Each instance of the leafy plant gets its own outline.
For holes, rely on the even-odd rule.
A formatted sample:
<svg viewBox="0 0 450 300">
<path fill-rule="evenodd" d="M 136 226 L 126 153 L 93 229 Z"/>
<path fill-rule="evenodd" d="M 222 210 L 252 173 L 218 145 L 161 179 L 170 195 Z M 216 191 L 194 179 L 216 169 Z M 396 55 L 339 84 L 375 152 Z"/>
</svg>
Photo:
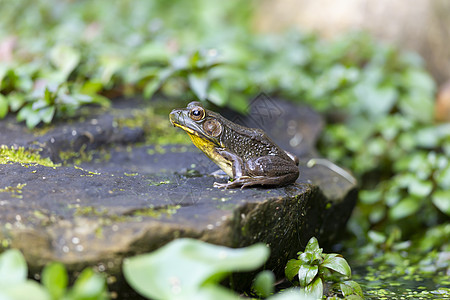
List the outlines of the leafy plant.
<svg viewBox="0 0 450 300">
<path fill-rule="evenodd" d="M 302 293 L 315 299 L 319 299 L 323 297 L 324 283 L 327 280 L 336 281 L 339 285 L 342 295 L 348 299 L 364 299 L 362 291 L 358 283 L 354 281 L 348 280 L 351 276 L 351 271 L 350 267 L 344 258 L 337 254 L 324 254 L 322 248 L 320 248 L 316 238 L 312 237 L 309 241 L 304 252 L 298 252 L 298 259 L 291 259 L 286 266 L 285 273 L 288 280 L 297 279 L 300 286 Z"/>
<path fill-rule="evenodd" d="M 22 300 L 30 299 L 31 295 L 33 300 L 49 300 L 53 299 L 78 300 L 83 300 L 87 299 L 96 300 L 100 300 L 109 299 L 106 287 L 106 281 L 102 276 L 96 273 L 91 269 L 86 269 L 81 272 L 71 289 L 68 289 L 68 275 L 65 267 L 59 263 L 52 263 L 46 266 L 42 272 L 41 276 L 42 286 L 35 281 L 27 279 L 28 270 L 26 262 L 20 251 L 13 249 L 6 251 L 0 255 L 0 298 L 10 300 Z"/>
<path fill-rule="evenodd" d="M 133 257 L 124 261 L 123 270 L 126 279 L 131 286 L 143 296 L 154 299 L 237 299 L 237 294 L 219 285 L 220 281 L 232 271 L 249 271 L 260 267 L 268 257 L 269 251 L 267 247 L 261 244 L 239 249 L 234 249 L 208 244 L 194 239 L 178 239 L 151 253 Z"/>
</svg>

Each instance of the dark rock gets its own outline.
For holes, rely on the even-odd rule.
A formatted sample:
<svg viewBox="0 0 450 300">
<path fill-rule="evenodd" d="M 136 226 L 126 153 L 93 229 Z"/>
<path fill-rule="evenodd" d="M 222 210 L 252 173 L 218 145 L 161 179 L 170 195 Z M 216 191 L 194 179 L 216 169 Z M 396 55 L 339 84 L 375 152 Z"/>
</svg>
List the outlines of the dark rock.
<svg viewBox="0 0 450 300">
<path fill-rule="evenodd" d="M 331 244 L 344 229 L 356 199 L 355 185 L 324 166 L 306 167 L 307 160 L 316 155 L 313 147 L 322 126 L 321 118 L 309 109 L 297 107 L 285 102 L 274 102 L 280 109 L 281 115 L 263 127 L 273 139 L 288 150 L 301 156 L 300 177 L 294 185 L 272 189 L 257 188 L 226 190 L 213 189 L 213 181 L 220 180 L 207 175 L 218 168 L 193 146 L 173 145 L 158 147 L 135 144 L 131 147 L 122 144 L 140 142 L 143 137 L 142 129 L 120 128 L 114 125 L 114 117 L 107 113 L 69 124 L 58 125 L 43 135 L 35 137 L 21 126 L 5 120 L 0 122 L 0 128 L 9 132 L 0 137 L 1 144 L 42 148 L 41 155 L 60 161 L 59 151 L 77 151 L 83 147 L 93 149 L 110 145 L 106 150 L 110 159 L 97 157 L 78 166 L 64 165 L 57 167 L 49 167 L 16 163 L 0 165 L 0 240 L 3 247 L 13 247 L 22 250 L 33 272 L 37 272 L 49 261 L 60 261 L 67 265 L 70 271 L 78 271 L 87 266 L 94 266 L 120 279 L 122 258 L 136 254 L 151 251 L 176 238 L 191 237 L 232 247 L 241 247 L 260 242 L 268 244 L 273 252 L 266 266 L 274 270 L 279 277 L 283 275 L 285 263 L 304 247 L 311 236 L 318 237 L 321 245 Z M 127 107 L 121 113 L 128 114 Z M 291 141 L 300 138 L 300 142 Z"/>
</svg>

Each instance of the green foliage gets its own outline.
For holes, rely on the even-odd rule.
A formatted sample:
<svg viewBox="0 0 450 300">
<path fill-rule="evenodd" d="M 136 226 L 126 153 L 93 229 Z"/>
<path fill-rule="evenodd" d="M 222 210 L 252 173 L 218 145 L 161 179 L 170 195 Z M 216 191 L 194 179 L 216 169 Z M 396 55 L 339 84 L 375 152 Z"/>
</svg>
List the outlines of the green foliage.
<svg viewBox="0 0 450 300">
<path fill-rule="evenodd" d="M 28 268 L 25 260 L 20 251 L 12 249 L 6 251 L 0 255 L 0 299 L 15 300 L 29 300 L 32 294 L 32 299 L 39 300 L 65 299 L 66 300 L 104 300 L 109 299 L 107 292 L 105 279 L 100 275 L 95 273 L 90 269 L 86 269 L 79 275 L 72 288 L 68 290 L 68 276 L 65 267 L 59 263 L 52 263 L 46 266 L 42 272 L 42 286 L 35 281 L 27 279 Z"/>
<path fill-rule="evenodd" d="M 265 245 L 254 245 L 246 248 L 236 249 L 213 245 L 191 239 L 178 239 L 151 253 L 133 257 L 124 261 L 123 270 L 126 279 L 131 286 L 143 296 L 154 299 L 236 299 L 237 295 L 218 284 L 228 274 L 233 271 L 248 271 L 260 267 L 268 257 L 269 251 Z"/>
<path fill-rule="evenodd" d="M 304 252 L 298 252 L 298 259 L 293 259 L 289 260 L 286 266 L 285 272 L 287 279 L 291 281 L 298 280 L 302 293 L 307 296 L 317 299 L 322 298 L 323 294 L 323 283 L 329 279 L 338 283 L 343 296 L 347 299 L 364 299 L 362 291 L 358 283 L 344 280 L 351 278 L 351 270 L 346 260 L 338 254 L 322 254 L 323 250 L 319 246 L 317 239 L 313 236 L 309 241 Z M 337 274 L 340 276 L 335 276 Z"/>
</svg>

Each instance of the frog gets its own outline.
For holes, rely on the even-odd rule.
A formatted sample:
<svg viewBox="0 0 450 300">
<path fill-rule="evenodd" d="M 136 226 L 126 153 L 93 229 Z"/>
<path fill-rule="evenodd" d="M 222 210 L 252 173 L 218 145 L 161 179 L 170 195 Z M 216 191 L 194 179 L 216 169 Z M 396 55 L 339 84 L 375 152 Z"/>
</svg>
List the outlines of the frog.
<svg viewBox="0 0 450 300">
<path fill-rule="evenodd" d="M 186 108 L 172 110 L 168 117 L 173 126 L 180 128 L 188 134 L 194 145 L 198 148 L 229 176 L 228 182 L 224 183 L 214 182 L 213 186 L 222 189 L 251 187 L 255 186 L 266 187 L 277 187 L 291 184 L 296 181 L 299 175 L 299 159 L 291 153 L 282 149 L 274 142 L 267 135 L 261 128 L 249 128 L 235 123 L 227 119 L 220 114 L 204 108 L 199 101 L 191 101 Z"/>
</svg>

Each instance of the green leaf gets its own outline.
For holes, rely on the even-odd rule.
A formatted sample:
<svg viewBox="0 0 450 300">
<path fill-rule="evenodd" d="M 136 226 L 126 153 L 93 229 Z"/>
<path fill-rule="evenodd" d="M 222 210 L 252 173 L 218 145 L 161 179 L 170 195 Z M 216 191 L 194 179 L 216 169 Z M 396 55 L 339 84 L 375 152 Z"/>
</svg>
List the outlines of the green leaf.
<svg viewBox="0 0 450 300">
<path fill-rule="evenodd" d="M 0 288 L 0 300 L 29 300 L 31 299 L 36 300 L 51 300 L 52 298 L 45 289 L 36 282 L 31 280 L 27 280 L 22 283 L 14 285 L 7 286 Z"/>
<path fill-rule="evenodd" d="M 272 271 L 266 270 L 264 270 L 257 275 L 253 283 L 252 288 L 256 293 L 259 296 L 265 298 L 270 296 L 270 295 L 274 293 L 275 276 Z"/>
<path fill-rule="evenodd" d="M 433 193 L 432 197 L 432 201 L 435 206 L 442 212 L 447 215 L 450 216 L 450 190 L 438 190 Z"/>
<path fill-rule="evenodd" d="M 345 281 L 339 284 L 344 297 L 349 297 L 347 296 L 354 295 L 359 297 L 352 299 L 364 299 L 363 291 L 362 290 L 359 284 L 354 281 Z"/>
<path fill-rule="evenodd" d="M 262 265 L 268 257 L 269 251 L 265 245 L 259 244 L 239 249 L 235 249 L 209 244 L 198 240 L 182 238 L 171 242 L 165 246 L 151 253 L 132 257 L 124 261 L 123 270 L 127 282 L 138 292 L 142 295 L 149 298 L 166 299 L 180 298 L 184 295 L 192 295 L 198 292 L 207 284 L 214 284 L 222 280 L 227 273 L 234 271 L 247 271 L 255 269 Z"/>
<path fill-rule="evenodd" d="M 421 202 L 419 198 L 413 196 L 409 196 L 405 198 L 404 198 L 389 210 L 389 216 L 394 220 L 396 220 L 404 218 L 412 215 L 418 211 L 421 205 Z"/>
<path fill-rule="evenodd" d="M 7 98 L 1 94 L 0 95 L 0 119 L 2 119 L 7 115 L 9 106 L 9 103 Z"/>
<path fill-rule="evenodd" d="M 300 267 L 298 273 L 299 280 L 300 284 L 301 287 L 305 287 L 311 283 L 314 279 L 318 272 L 319 266 L 315 265 L 311 266 L 307 265 L 300 265 Z"/>
<path fill-rule="evenodd" d="M 79 52 L 75 49 L 67 45 L 63 44 L 59 44 L 51 49 L 50 54 L 50 59 L 53 65 L 58 68 L 61 72 L 63 77 L 63 81 L 67 80 L 68 77 L 72 71 L 76 68 L 80 61 L 81 56 Z"/>
<path fill-rule="evenodd" d="M 311 299 L 321 299 L 323 295 L 323 285 L 321 277 L 317 277 L 311 284 L 303 288 L 301 288 L 301 290 L 303 297 L 308 297 Z"/>
<path fill-rule="evenodd" d="M 91 269 L 87 268 L 82 271 L 75 282 L 70 294 L 73 298 L 78 299 L 105 299 L 104 294 L 105 295 L 107 291 L 106 286 L 106 282 L 104 277 L 98 274 Z"/>
<path fill-rule="evenodd" d="M 12 112 L 16 112 L 18 110 L 24 105 L 25 101 L 24 95 L 20 93 L 13 93 L 15 92 L 8 94 L 8 99 L 10 107 Z"/>
<path fill-rule="evenodd" d="M 309 240 L 304 252 L 315 253 L 315 252 L 320 251 L 318 240 L 314 237 L 311 237 L 310 240 Z"/>
<path fill-rule="evenodd" d="M 318 300 L 315 298 L 309 297 L 304 294 L 304 291 L 301 291 L 297 288 L 287 288 L 289 289 L 284 289 L 276 294 L 266 299 L 271 300 Z"/>
<path fill-rule="evenodd" d="M 5 287 L 9 286 L 23 283 L 26 281 L 28 269 L 25 259 L 20 251 L 15 249 L 11 249 L 6 251 L 0 255 L 0 290 Z"/>
<path fill-rule="evenodd" d="M 65 293 L 68 283 L 68 275 L 66 269 L 63 264 L 59 263 L 52 263 L 47 265 L 42 272 L 42 278 L 41 282 L 47 289 L 51 295 L 53 299 L 61 299 Z"/>
<path fill-rule="evenodd" d="M 327 268 L 337 272 L 345 276 L 350 277 L 351 275 L 351 269 L 347 262 L 343 257 L 326 255 L 325 253 L 325 258 L 323 262 L 320 266 L 322 268 Z"/>
<path fill-rule="evenodd" d="M 160 88 L 161 84 L 161 80 L 157 77 L 154 78 L 148 81 L 144 88 L 143 93 L 143 94 L 146 99 L 150 99 L 159 88 Z"/>
<path fill-rule="evenodd" d="M 189 86 L 195 94 L 200 100 L 205 100 L 207 96 L 207 91 L 209 84 L 209 80 L 206 72 L 193 72 L 188 75 Z"/>
<path fill-rule="evenodd" d="M 227 91 L 221 83 L 217 81 L 213 81 L 215 82 L 212 82 L 209 88 L 208 95 L 208 100 L 215 104 L 219 106 L 223 106 L 227 103 L 228 99 L 228 93 Z"/>
<path fill-rule="evenodd" d="M 410 182 L 408 186 L 408 191 L 411 195 L 419 197 L 424 197 L 428 196 L 431 192 L 433 188 L 433 184 L 431 181 L 425 180 L 421 180 L 417 178 L 416 178 Z"/>
<path fill-rule="evenodd" d="M 301 264 L 302 264 L 302 261 L 296 259 L 292 259 L 288 261 L 285 268 L 285 274 L 286 278 L 290 281 L 297 275 Z"/>
</svg>

